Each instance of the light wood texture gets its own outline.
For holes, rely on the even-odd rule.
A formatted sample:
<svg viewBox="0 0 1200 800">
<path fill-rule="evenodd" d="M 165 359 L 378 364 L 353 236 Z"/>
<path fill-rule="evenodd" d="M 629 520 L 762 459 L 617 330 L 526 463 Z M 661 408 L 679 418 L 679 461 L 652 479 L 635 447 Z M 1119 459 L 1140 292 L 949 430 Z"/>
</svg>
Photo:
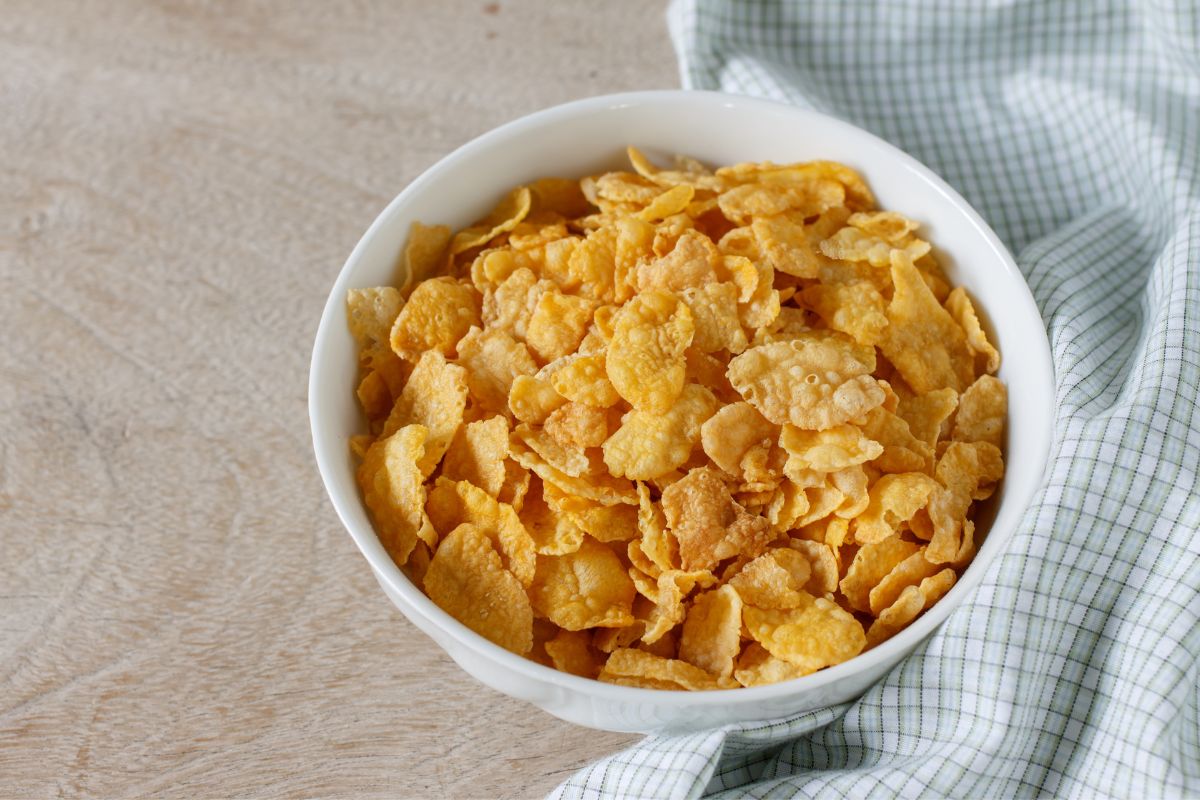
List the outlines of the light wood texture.
<svg viewBox="0 0 1200 800">
<path fill-rule="evenodd" d="M 547 105 L 597 93 L 677 85 L 661 2 L 387 2 L 71 3 L 7 0 L 0 15 L 0 670 L 0 797 L 159 796 L 527 797 L 541 795 L 579 766 L 634 740 L 574 727 L 477 685 L 391 607 L 330 508 L 313 465 L 306 416 L 307 363 L 319 313 L 338 268 L 373 217 L 409 180 L 452 148 L 497 124 Z"/>
</svg>

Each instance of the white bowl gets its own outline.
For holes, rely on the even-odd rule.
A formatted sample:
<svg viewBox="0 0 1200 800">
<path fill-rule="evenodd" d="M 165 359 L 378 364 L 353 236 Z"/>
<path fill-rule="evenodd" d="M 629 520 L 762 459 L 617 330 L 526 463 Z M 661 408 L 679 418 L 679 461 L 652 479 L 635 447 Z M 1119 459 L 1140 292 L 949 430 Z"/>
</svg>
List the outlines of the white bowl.
<svg viewBox="0 0 1200 800">
<path fill-rule="evenodd" d="M 837 119 L 776 103 L 709 92 L 655 91 L 597 97 L 550 108 L 499 127 L 459 148 L 419 176 L 384 209 L 352 252 L 329 294 L 315 342 L 309 384 L 309 409 L 317 464 L 335 509 L 391 601 L 468 672 L 484 684 L 577 724 L 613 731 L 687 730 L 788 715 L 856 698 L 910 652 L 976 589 L 992 562 L 1005 549 L 1041 481 L 1052 436 L 1053 374 L 1044 326 L 1023 277 L 994 233 L 960 195 L 915 159 L 874 136 Z M 398 258 L 413 220 L 461 227 L 483 215 L 510 187 L 544 176 L 578 177 L 624 164 L 625 145 L 634 143 L 652 158 L 682 153 L 715 165 L 767 160 L 784 162 L 831 158 L 857 168 L 869 183 L 882 207 L 919 219 L 953 283 L 963 285 L 998 324 L 988 327 L 1004 358 L 998 376 L 1007 383 L 1010 401 L 1006 477 L 996 494 L 994 519 L 973 564 L 945 597 L 907 629 L 884 644 L 842 664 L 796 680 L 763 687 L 695 693 L 648 690 L 611 685 L 559 672 L 508 652 L 469 630 L 432 603 L 394 564 L 378 540 L 357 489 L 347 439 L 365 428 L 355 400 L 356 348 L 347 327 L 344 302 L 347 290 L 393 282 Z"/>
</svg>

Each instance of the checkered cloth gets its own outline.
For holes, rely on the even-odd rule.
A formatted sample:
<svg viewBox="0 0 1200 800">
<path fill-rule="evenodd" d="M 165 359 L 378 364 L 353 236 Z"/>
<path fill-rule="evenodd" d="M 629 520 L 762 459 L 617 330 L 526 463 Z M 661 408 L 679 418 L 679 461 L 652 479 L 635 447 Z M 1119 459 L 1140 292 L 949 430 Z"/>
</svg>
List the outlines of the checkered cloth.
<svg viewBox="0 0 1200 800">
<path fill-rule="evenodd" d="M 561 798 L 742 796 L 767 797 L 1200 797 L 1200 492 L 1200 414 L 1200 8 L 1193 0 L 1075 1 L 825 0 L 798 3 L 675 0 L 668 15 L 685 86 L 768 97 L 841 117 L 891 141 L 933 168 L 961 192 L 1016 254 L 1047 325 L 1057 371 L 1057 436 L 1048 477 L 1007 552 L 993 565 L 979 590 L 940 630 L 857 702 L 762 724 L 742 724 L 687 736 L 656 736 L 579 772 L 553 794 Z"/>
</svg>

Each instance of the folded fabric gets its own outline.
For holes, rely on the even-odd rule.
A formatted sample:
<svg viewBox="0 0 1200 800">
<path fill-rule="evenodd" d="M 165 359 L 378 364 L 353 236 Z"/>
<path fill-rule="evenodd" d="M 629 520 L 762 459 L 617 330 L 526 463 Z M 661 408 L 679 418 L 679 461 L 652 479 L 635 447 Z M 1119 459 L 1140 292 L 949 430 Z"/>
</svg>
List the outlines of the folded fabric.
<svg viewBox="0 0 1200 800">
<path fill-rule="evenodd" d="M 900 146 L 942 175 L 978 209 L 1014 253 L 1048 326 L 1057 375 L 1057 435 L 1045 484 L 1006 553 L 992 566 L 978 592 L 928 641 L 857 702 L 769 723 L 736 725 L 690 736 L 653 736 L 576 774 L 554 792 L 560 798 L 741 796 L 768 797 L 1200 797 L 1200 485 L 1200 173 L 1200 7 L 1190 0 L 961 3 L 953 0 L 834 0 L 789 3 L 676 0 L 667 12 L 685 86 L 774 98 L 846 119 Z M 1004 308 L 988 308 L 1002 326 Z"/>
</svg>

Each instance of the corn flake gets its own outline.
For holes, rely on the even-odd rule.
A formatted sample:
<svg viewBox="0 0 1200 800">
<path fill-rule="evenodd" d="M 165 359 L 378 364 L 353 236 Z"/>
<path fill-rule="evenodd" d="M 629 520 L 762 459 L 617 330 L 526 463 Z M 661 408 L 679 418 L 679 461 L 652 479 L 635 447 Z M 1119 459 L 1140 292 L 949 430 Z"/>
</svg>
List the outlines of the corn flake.
<svg viewBox="0 0 1200 800">
<path fill-rule="evenodd" d="M 455 481 L 441 477 L 429 492 L 424 507 L 434 528 L 445 534 L 464 523 L 469 523 L 491 538 L 503 561 L 504 567 L 515 575 L 522 585 L 528 586 L 533 579 L 536 557 L 534 542 L 512 506 L 498 501 L 483 490 L 466 481 Z"/>
<path fill-rule="evenodd" d="M 520 582 L 503 567 L 489 537 L 470 524 L 457 526 L 440 544 L 424 576 L 424 589 L 436 604 L 464 625 L 498 645 L 521 655 L 528 653 L 532 647 L 532 630 L 533 618 L 530 602 Z"/>
<path fill-rule="evenodd" d="M 982 441 L 999 448 L 1003 442 L 1004 426 L 1007 411 L 1007 393 L 1003 383 L 990 375 L 982 375 L 962 394 L 955 419 L 952 437 L 955 441 L 968 442 Z"/>
<path fill-rule="evenodd" d="M 893 254 L 891 272 L 895 291 L 887 312 L 889 323 L 879 344 L 879 348 L 912 388 L 921 394 L 948 387 L 961 392 L 974 380 L 973 355 L 968 347 L 966 335 L 952 317 L 937 301 L 908 256 Z"/>
<path fill-rule="evenodd" d="M 635 588 L 620 560 L 607 546 L 585 538 L 578 551 L 560 556 L 543 556 L 537 560 L 537 569 L 529 594 L 534 610 L 566 630 L 576 631 L 596 627 L 622 627 L 633 623 L 632 606 Z"/>
<path fill-rule="evenodd" d="M 733 500 L 728 487 L 715 470 L 705 467 L 690 470 L 687 475 L 667 488 L 662 494 L 662 506 L 668 524 L 679 544 L 679 554 L 684 570 L 711 569 L 721 560 L 740 553 L 755 556 L 764 550 L 771 536 L 766 519 L 748 513 Z"/>
<path fill-rule="evenodd" d="M 467 369 L 467 380 L 470 393 L 485 409 L 501 414 L 508 406 L 508 400 L 514 380 L 521 375 L 531 375 L 537 371 L 537 366 L 525 345 L 501 329 L 482 330 L 472 327 L 458 344 L 458 364 Z"/>
<path fill-rule="evenodd" d="M 743 603 L 737 592 L 727 585 L 697 595 L 686 613 L 679 645 L 679 658 L 714 675 L 728 677 L 733 674 L 734 662 L 740 651 L 741 620 Z"/>
<path fill-rule="evenodd" d="M 365 504 L 371 513 L 381 542 L 398 564 L 404 565 L 419 540 L 431 546 L 436 545 L 436 532 L 424 510 L 426 492 L 418 463 L 422 457 L 427 430 L 421 425 L 409 425 L 384 438 L 378 440 L 369 447 L 357 472 L 358 483 L 363 492 Z"/>
<path fill-rule="evenodd" d="M 435 350 L 447 357 L 453 356 L 459 342 L 472 327 L 480 325 L 481 297 L 474 287 L 447 277 L 440 277 L 424 281 L 415 287 L 407 302 L 397 316 L 390 332 L 390 346 L 396 354 L 410 361 L 417 361 L 425 351 Z"/>
<path fill-rule="evenodd" d="M 665 413 L 682 391 L 686 370 L 684 354 L 694 335 L 694 325 L 690 309 L 669 292 L 653 291 L 640 294 L 623 307 L 616 319 L 613 336 L 606 355 L 607 374 L 618 394 L 636 408 L 653 413 Z"/>
<path fill-rule="evenodd" d="M 743 618 L 751 637 L 772 655 L 796 666 L 805 675 L 825 667 L 843 662 L 861 652 L 866 646 L 866 636 L 862 626 L 855 617 L 831 601 L 802 593 L 799 606 L 788 609 L 762 609 L 747 605 L 743 611 Z"/>
<path fill-rule="evenodd" d="M 637 480 L 647 480 L 659 477 L 681 466 L 686 462 L 701 434 L 701 426 L 714 412 L 718 404 L 710 391 L 696 384 L 688 384 L 667 413 L 659 414 L 635 410 L 626 415 L 621 425 L 603 445 L 604 461 L 612 475 Z"/>
<path fill-rule="evenodd" d="M 499 498 L 509 477 L 509 470 L 505 467 L 513 462 L 507 461 L 509 434 L 508 420 L 501 415 L 484 420 L 474 421 L 460 428 L 451 443 L 442 463 L 441 475 L 452 480 L 466 480 L 495 497 Z"/>
<path fill-rule="evenodd" d="M 729 377 L 734 388 L 769 420 L 780 425 L 787 423 L 809 430 L 822 430 L 859 417 L 883 402 L 884 393 L 865 365 L 855 357 L 852 351 L 831 340 L 807 337 L 753 347 L 729 362 Z"/>
</svg>

